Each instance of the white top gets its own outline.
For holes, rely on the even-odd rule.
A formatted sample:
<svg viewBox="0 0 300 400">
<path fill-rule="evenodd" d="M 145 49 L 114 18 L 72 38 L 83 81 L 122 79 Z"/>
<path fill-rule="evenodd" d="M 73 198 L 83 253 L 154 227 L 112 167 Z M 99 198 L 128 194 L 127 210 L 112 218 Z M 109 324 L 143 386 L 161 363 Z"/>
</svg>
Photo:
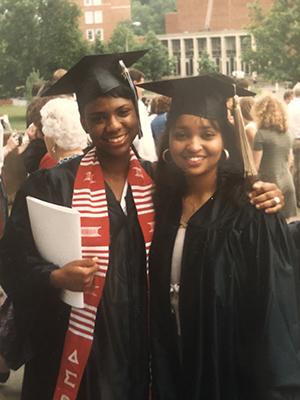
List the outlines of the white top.
<svg viewBox="0 0 300 400">
<path fill-rule="evenodd" d="M 133 143 L 140 157 L 145 160 L 153 162 L 157 160 L 157 156 L 156 151 L 155 144 L 152 133 L 151 126 L 147 110 L 145 105 L 142 100 L 138 100 L 139 115 L 141 124 L 142 131 L 143 135 L 140 140 L 137 135 L 133 142 Z"/>
<path fill-rule="evenodd" d="M 288 131 L 291 135 L 293 139 L 294 138 L 300 139 L 300 99 L 299 97 L 295 97 L 287 106 L 288 110 Z"/>
<path fill-rule="evenodd" d="M 176 238 L 174 244 L 171 266 L 170 291 L 170 301 L 172 310 L 175 314 L 177 326 L 177 332 L 180 337 L 181 331 L 179 313 L 179 297 L 181 274 L 183 249 L 186 231 L 186 226 L 180 226 L 177 232 Z"/>
<path fill-rule="evenodd" d="M 127 209 L 126 200 L 126 196 L 128 188 L 128 181 L 126 181 L 124 186 L 120 201 L 120 205 L 125 215 L 127 215 Z"/>
</svg>

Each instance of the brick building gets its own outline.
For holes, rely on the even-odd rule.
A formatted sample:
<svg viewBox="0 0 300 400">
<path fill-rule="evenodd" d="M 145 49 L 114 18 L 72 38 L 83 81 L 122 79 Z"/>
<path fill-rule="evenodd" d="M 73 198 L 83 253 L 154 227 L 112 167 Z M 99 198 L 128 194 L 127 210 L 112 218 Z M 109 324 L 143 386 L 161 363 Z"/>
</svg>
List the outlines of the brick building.
<svg viewBox="0 0 300 400">
<path fill-rule="evenodd" d="M 131 19 L 131 0 L 72 0 L 80 7 L 82 14 L 80 21 L 80 27 L 86 40 L 90 41 L 94 41 L 97 36 L 104 41 L 109 41 L 113 31 L 119 22 Z"/>
<path fill-rule="evenodd" d="M 176 74 L 182 76 L 198 74 L 198 61 L 204 51 L 208 53 L 211 59 L 213 59 L 222 73 L 229 75 L 234 71 L 242 71 L 246 73 L 250 73 L 248 66 L 243 62 L 241 57 L 244 47 L 252 43 L 246 28 L 249 22 L 249 12 L 248 5 L 251 0 L 177 0 L 177 11 L 165 15 L 165 28 L 166 34 L 159 36 L 163 44 L 167 46 L 170 56 L 175 59 L 176 67 Z M 273 0 L 260 0 L 262 6 L 266 11 L 272 4 Z"/>
</svg>

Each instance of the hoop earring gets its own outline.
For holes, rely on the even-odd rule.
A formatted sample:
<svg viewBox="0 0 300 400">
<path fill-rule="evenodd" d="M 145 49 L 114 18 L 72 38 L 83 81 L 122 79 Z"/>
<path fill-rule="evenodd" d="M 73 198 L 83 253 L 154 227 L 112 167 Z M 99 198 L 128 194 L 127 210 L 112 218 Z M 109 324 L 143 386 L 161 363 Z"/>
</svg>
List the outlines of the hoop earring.
<svg viewBox="0 0 300 400">
<path fill-rule="evenodd" d="M 223 150 L 225 157 L 226 162 L 230 157 L 229 151 L 228 150 L 224 148 Z"/>
<path fill-rule="evenodd" d="M 171 163 L 169 162 L 172 161 L 167 159 L 167 155 L 169 151 L 169 148 L 168 148 L 164 150 L 162 154 L 162 158 L 165 163 Z"/>
<path fill-rule="evenodd" d="M 51 147 L 51 152 L 55 154 L 56 150 L 56 145 L 53 145 L 52 149 Z"/>
</svg>

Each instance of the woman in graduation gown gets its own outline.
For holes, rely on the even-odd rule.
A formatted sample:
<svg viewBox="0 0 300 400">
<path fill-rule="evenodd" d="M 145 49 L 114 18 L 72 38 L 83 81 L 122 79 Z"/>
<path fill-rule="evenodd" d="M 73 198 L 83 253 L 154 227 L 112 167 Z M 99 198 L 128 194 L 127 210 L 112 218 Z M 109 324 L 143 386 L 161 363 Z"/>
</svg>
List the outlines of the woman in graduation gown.
<svg viewBox="0 0 300 400">
<path fill-rule="evenodd" d="M 84 57 L 45 94 L 50 95 L 76 92 L 83 126 L 90 135 L 95 147 L 84 156 L 65 162 L 54 169 L 39 171 L 31 175 L 18 194 L 12 212 L 5 235 L 0 245 L 1 265 L 1 283 L 13 302 L 18 337 L 26 360 L 21 400 L 90 400 L 148 400 L 148 360 L 147 287 L 146 266 L 153 228 L 154 214 L 151 200 L 152 182 L 145 170 L 148 164 L 141 165 L 130 149 L 133 138 L 139 133 L 139 124 L 135 94 L 124 65 L 120 71 L 120 60 L 129 66 L 144 53 L 133 53 Z M 27 195 L 56 204 L 74 208 L 80 212 L 83 259 L 71 262 L 61 268 L 43 259 L 37 250 L 32 236 L 26 203 Z M 84 291 L 85 304 L 84 309 L 77 309 L 63 303 L 60 298 L 62 289 Z M 279 192 L 271 185 L 264 185 L 257 190 L 257 201 L 265 207 L 275 206 L 269 199 Z"/>
<path fill-rule="evenodd" d="M 144 84 L 144 88 L 172 98 L 172 105 L 168 120 L 168 125 L 158 162 L 155 200 L 156 208 L 156 224 L 150 256 L 150 285 L 153 391 L 155 400 L 265 400 L 300 399 L 300 342 L 299 303 L 296 288 L 297 274 L 291 240 L 284 219 L 279 215 L 269 215 L 251 206 L 247 200 L 246 193 L 249 182 L 244 176 L 250 169 L 236 144 L 233 128 L 227 121 L 226 98 L 234 95 L 234 86 L 218 76 L 204 76 Z"/>
<path fill-rule="evenodd" d="M 13 302 L 17 333 L 27 356 L 21 400 L 69 400 L 73 399 L 122 400 L 148 400 L 149 370 L 148 356 L 147 291 L 146 261 L 153 228 L 153 209 L 151 199 L 152 181 L 131 150 L 131 144 L 139 129 L 138 118 L 135 106 L 135 94 L 122 74 L 118 61 L 122 60 L 129 65 L 137 60 L 145 52 L 134 52 L 121 55 L 86 56 L 51 88 L 47 95 L 76 92 L 83 125 L 91 137 L 95 147 L 84 156 L 75 158 L 52 169 L 39 171 L 33 174 L 18 193 L 1 247 L 1 282 Z M 43 259 L 38 252 L 32 236 L 26 203 L 26 196 L 31 196 L 53 203 L 77 209 L 81 216 L 83 259 L 71 262 L 61 268 Z M 84 291 L 84 309 L 77 309 L 62 302 L 60 296 L 62 289 Z"/>
</svg>

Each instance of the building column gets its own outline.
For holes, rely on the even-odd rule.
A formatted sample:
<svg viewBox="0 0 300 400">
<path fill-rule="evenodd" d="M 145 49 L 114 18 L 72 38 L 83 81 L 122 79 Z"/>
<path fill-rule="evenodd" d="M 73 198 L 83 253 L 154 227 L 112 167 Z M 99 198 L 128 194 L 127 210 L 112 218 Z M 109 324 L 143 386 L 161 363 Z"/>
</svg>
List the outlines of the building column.
<svg viewBox="0 0 300 400">
<path fill-rule="evenodd" d="M 172 40 L 170 39 L 167 40 L 168 44 L 168 50 L 169 58 L 172 58 L 173 57 L 173 53 Z"/>
<path fill-rule="evenodd" d="M 237 70 L 240 71 L 242 70 L 241 50 L 241 37 L 242 36 L 238 35 L 236 37 L 236 58 Z"/>
<path fill-rule="evenodd" d="M 184 39 L 181 38 L 180 41 L 180 60 L 181 76 L 186 76 L 186 61 L 185 50 L 185 46 Z"/>
<path fill-rule="evenodd" d="M 213 58 L 212 53 L 211 39 L 212 38 L 208 36 L 207 39 L 207 52 L 209 56 L 211 59 Z"/>
<path fill-rule="evenodd" d="M 221 72 L 226 75 L 227 73 L 227 66 L 226 59 L 227 61 L 226 46 L 225 38 L 222 34 L 221 39 Z"/>
<path fill-rule="evenodd" d="M 193 56 L 193 62 L 194 74 L 192 75 L 197 75 L 199 74 L 198 70 L 199 66 L 199 61 L 198 63 L 199 57 L 198 41 L 196 37 L 194 37 L 193 40 L 193 47 L 194 51 Z"/>
</svg>

